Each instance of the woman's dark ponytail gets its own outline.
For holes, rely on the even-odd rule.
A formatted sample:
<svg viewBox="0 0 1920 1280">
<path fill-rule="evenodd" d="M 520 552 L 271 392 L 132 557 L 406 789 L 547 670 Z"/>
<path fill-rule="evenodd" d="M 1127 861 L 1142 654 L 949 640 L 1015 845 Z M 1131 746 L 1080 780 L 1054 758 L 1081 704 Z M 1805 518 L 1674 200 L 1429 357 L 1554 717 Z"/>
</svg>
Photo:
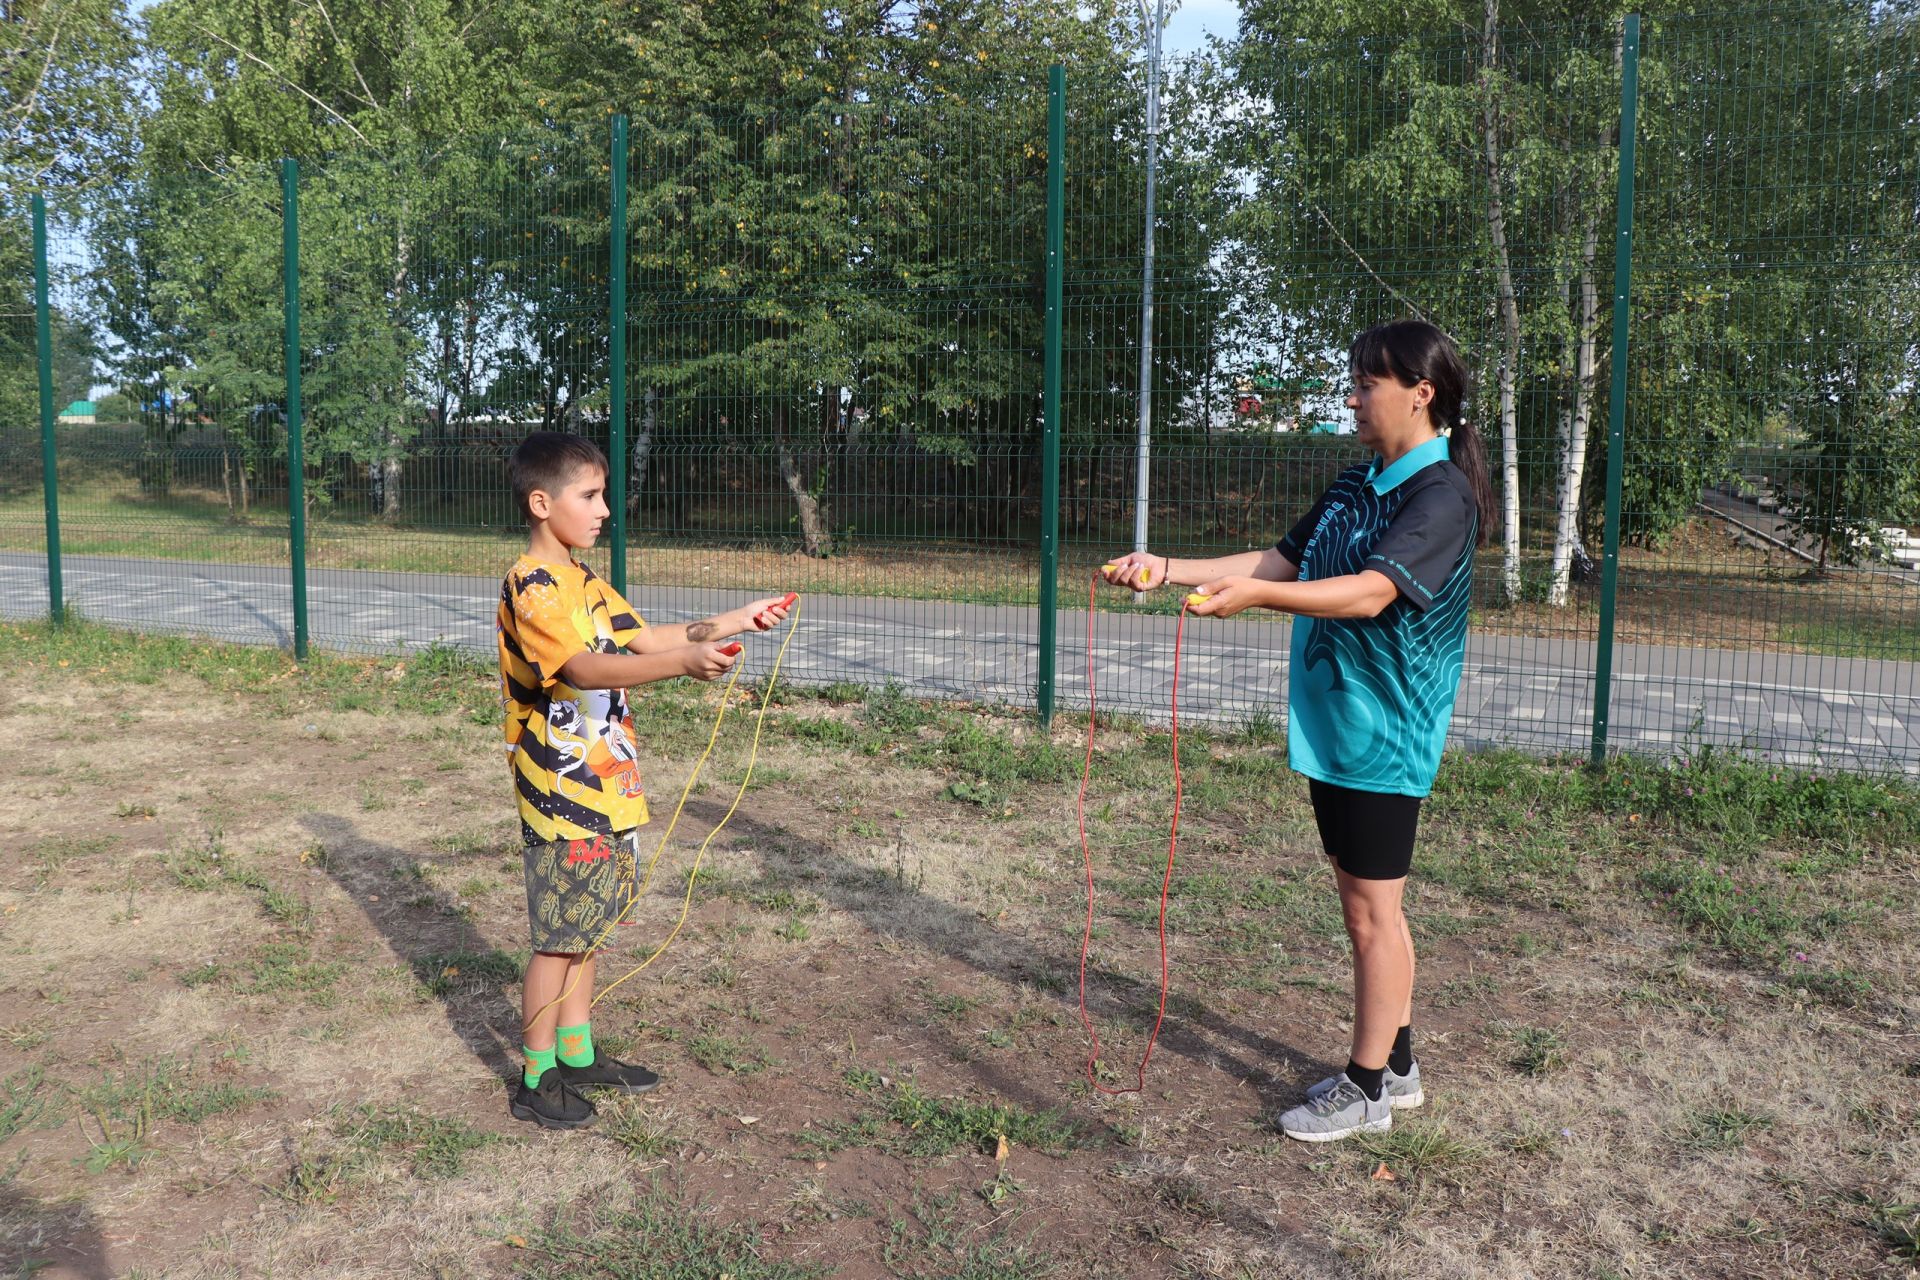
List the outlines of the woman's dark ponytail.
<svg viewBox="0 0 1920 1280">
<path fill-rule="evenodd" d="M 1402 386 L 1412 387 L 1424 379 L 1434 387 L 1434 395 L 1428 407 L 1437 427 L 1448 434 L 1450 461 L 1467 477 L 1478 511 L 1478 543 L 1485 546 L 1500 523 L 1500 513 L 1494 497 L 1485 445 L 1476 429 L 1463 416 L 1470 382 L 1466 367 L 1453 341 L 1440 329 L 1424 320 L 1402 320 L 1370 328 L 1356 338 L 1350 350 L 1350 367 L 1355 376 L 1391 377 Z"/>
<path fill-rule="evenodd" d="M 1475 427 L 1463 419 L 1452 425 L 1448 431 L 1450 460 L 1467 477 L 1478 511 L 1478 545 L 1486 546 L 1493 532 L 1499 528 L 1501 516 L 1491 486 L 1489 465 L 1484 443 Z"/>
</svg>

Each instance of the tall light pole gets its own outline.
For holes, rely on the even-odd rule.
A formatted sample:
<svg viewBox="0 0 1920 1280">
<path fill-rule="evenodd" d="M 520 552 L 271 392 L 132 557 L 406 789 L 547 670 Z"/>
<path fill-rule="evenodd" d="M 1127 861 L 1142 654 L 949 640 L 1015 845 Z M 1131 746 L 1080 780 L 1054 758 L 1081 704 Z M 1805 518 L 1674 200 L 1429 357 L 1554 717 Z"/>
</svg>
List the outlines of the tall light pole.
<svg viewBox="0 0 1920 1280">
<path fill-rule="evenodd" d="M 1150 471 L 1153 326 L 1153 290 L 1157 148 L 1160 108 L 1161 40 L 1165 17 L 1165 0 L 1156 0 L 1149 28 L 1148 84 L 1146 110 L 1146 182 L 1139 385 L 1134 551 L 1146 552 L 1148 533 L 1148 491 Z M 1147 18 L 1145 0 L 1141 0 L 1142 17 Z"/>
</svg>

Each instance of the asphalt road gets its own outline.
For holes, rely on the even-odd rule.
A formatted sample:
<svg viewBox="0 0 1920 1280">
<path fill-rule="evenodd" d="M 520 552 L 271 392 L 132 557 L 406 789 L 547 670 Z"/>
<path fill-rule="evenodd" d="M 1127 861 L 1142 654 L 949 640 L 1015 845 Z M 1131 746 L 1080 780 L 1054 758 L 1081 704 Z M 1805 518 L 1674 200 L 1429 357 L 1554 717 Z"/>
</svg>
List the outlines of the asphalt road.
<svg viewBox="0 0 1920 1280">
<path fill-rule="evenodd" d="M 1788 763 L 1920 772 L 1920 664 L 1675 646 L 1617 645 L 1608 742 L 1616 748 L 1662 755 L 1702 742 L 1738 747 Z M 915 694 L 1032 706 L 1036 696 L 1038 615 L 1032 608 L 818 595 L 806 600 L 782 679 L 807 683 L 899 684 Z M 93 621 L 146 630 L 181 632 L 250 643 L 290 645 L 293 625 L 287 568 L 72 555 L 62 560 L 69 607 Z M 1451 731 L 1465 747 L 1508 745 L 1536 751 L 1586 751 L 1591 734 L 1594 646 L 1587 641 L 1475 635 Z M 310 642 L 325 649 L 388 651 L 438 642 L 491 653 L 498 579 L 346 570 L 309 570 Z M 1190 620 L 1178 691 L 1182 718 L 1241 721 L 1256 713 L 1284 717 L 1289 630 L 1285 619 Z M 1101 707 L 1164 722 L 1173 685 L 1173 619 L 1103 612 L 1097 616 L 1092 669 Z M 1086 613 L 1067 609 L 1058 615 L 1057 707 L 1083 713 L 1087 702 Z M 0 617 L 46 616 L 45 557 L 0 552 Z M 745 594 L 679 587 L 635 588 L 635 604 L 654 621 L 690 620 L 739 604 Z M 775 645 L 765 641 L 749 648 L 750 663 L 770 665 Z"/>
</svg>

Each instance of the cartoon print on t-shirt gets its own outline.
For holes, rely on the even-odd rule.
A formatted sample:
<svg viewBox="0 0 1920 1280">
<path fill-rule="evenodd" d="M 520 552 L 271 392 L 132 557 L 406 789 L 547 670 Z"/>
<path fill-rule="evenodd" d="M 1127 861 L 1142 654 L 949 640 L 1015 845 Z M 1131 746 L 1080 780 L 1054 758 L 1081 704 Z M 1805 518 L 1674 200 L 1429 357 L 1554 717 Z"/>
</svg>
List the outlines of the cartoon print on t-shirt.
<svg viewBox="0 0 1920 1280">
<path fill-rule="evenodd" d="M 601 778 L 617 783 L 623 795 L 630 797 L 643 794 L 632 723 L 628 718 L 606 720 L 599 740 L 594 744 L 587 757 L 588 766 Z"/>
</svg>

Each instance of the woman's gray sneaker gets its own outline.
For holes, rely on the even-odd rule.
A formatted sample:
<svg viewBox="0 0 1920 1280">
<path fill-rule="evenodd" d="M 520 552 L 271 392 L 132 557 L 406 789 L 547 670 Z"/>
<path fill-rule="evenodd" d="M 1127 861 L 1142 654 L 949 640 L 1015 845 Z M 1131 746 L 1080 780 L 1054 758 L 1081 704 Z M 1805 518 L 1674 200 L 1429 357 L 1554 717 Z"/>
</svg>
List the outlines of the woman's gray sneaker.
<svg viewBox="0 0 1920 1280">
<path fill-rule="evenodd" d="M 1418 1060 L 1412 1063 L 1409 1073 L 1404 1076 L 1397 1075 L 1389 1067 L 1383 1071 L 1382 1096 L 1387 1099 L 1395 1110 L 1416 1108 L 1425 1101 L 1420 1079 Z M 1328 1092 L 1341 1080 L 1345 1078 L 1344 1074 L 1336 1074 L 1319 1081 L 1307 1091 L 1306 1097 L 1310 1101 Z"/>
<path fill-rule="evenodd" d="M 1328 1091 L 1282 1114 L 1278 1125 L 1287 1136 L 1303 1141 L 1318 1142 L 1340 1139 L 1357 1133 L 1386 1131 L 1392 1126 L 1392 1107 L 1384 1093 L 1379 1100 L 1369 1099 L 1343 1072 Z"/>
</svg>

